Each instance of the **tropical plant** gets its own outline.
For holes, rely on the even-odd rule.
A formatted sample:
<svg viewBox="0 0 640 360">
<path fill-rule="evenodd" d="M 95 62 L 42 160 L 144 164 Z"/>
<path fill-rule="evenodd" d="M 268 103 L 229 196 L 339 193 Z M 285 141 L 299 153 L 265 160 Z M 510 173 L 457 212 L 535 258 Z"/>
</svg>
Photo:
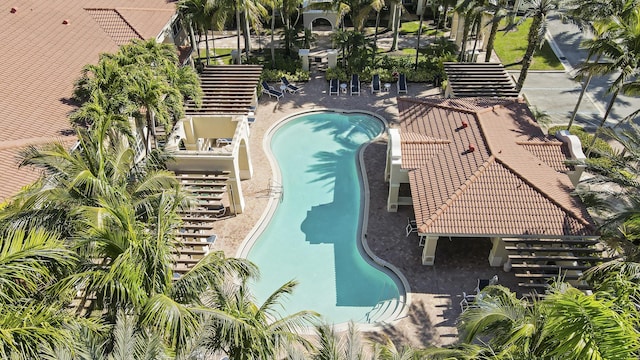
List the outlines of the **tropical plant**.
<svg viewBox="0 0 640 360">
<path fill-rule="evenodd" d="M 594 24 L 599 35 L 597 38 L 584 41 L 584 45 L 589 51 L 589 56 L 598 55 L 610 60 L 584 64 L 581 69 L 582 73 L 598 75 L 616 73 L 615 79 L 607 91 L 612 94 L 603 117 L 597 128 L 594 139 L 598 137 L 607 120 L 619 93 L 628 94 L 640 93 L 640 83 L 633 81 L 640 73 L 640 24 L 640 9 L 636 8 L 626 18 L 604 23 Z M 590 149 L 586 154 L 589 155 Z"/>
<path fill-rule="evenodd" d="M 511 14 L 507 7 L 507 0 L 498 0 L 496 1 L 488 1 L 485 6 L 484 11 L 487 13 L 491 14 L 491 20 L 489 24 L 491 25 L 490 33 L 487 42 L 485 60 L 485 62 L 489 62 L 493 51 L 495 39 L 501 23 L 505 19 Z"/>
<path fill-rule="evenodd" d="M 72 328 L 80 325 L 93 329 L 100 328 L 96 321 L 78 318 L 65 309 L 65 305 L 74 289 L 55 285 L 58 278 L 71 270 L 75 264 L 76 258 L 58 236 L 40 229 L 28 232 L 21 230 L 11 230 L 3 233 L 0 245 L 0 357 L 4 359 L 35 359 L 45 346 L 64 347 L 71 343 L 73 339 Z"/>
<path fill-rule="evenodd" d="M 559 0 L 531 0 L 531 5 L 520 18 L 515 25 L 509 25 L 506 30 L 508 31 L 518 26 L 531 17 L 532 21 L 528 35 L 527 47 L 522 60 L 522 67 L 516 84 L 516 88 L 519 92 L 523 86 L 529 70 L 533 57 L 534 51 L 542 46 L 547 27 L 547 15 L 557 8 Z"/>
<path fill-rule="evenodd" d="M 209 319 L 205 324 L 200 338 L 196 346 L 206 354 L 224 351 L 232 360 L 273 359 L 276 355 L 295 344 L 300 345 L 309 350 L 311 345 L 304 337 L 299 334 L 300 330 L 311 323 L 319 315 L 310 311 L 302 311 L 282 317 L 275 309 L 280 306 L 281 298 L 291 293 L 297 283 L 292 280 L 284 284 L 270 295 L 261 305 L 256 304 L 247 287 L 246 279 L 239 279 L 235 281 L 231 279 L 225 282 L 214 284 L 205 301 L 205 305 L 214 310 L 208 310 Z"/>
<path fill-rule="evenodd" d="M 638 331 L 633 327 L 634 323 L 626 314 L 618 312 L 614 301 L 601 297 L 597 294 L 587 295 L 565 283 L 556 283 L 544 299 L 529 304 L 523 300 L 517 299 L 514 293 L 501 286 L 488 286 L 476 300 L 473 306 L 464 311 L 460 318 L 459 328 L 461 332 L 461 338 L 467 343 L 484 338 L 499 358 L 535 359 L 544 358 L 581 359 L 628 359 L 637 357 L 640 346 Z"/>
</svg>

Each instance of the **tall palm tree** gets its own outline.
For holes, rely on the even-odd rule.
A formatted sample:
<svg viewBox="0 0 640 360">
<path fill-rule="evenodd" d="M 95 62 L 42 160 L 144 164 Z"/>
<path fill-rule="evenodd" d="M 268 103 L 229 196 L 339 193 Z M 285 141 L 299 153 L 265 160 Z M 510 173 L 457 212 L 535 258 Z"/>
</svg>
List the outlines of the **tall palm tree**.
<svg viewBox="0 0 640 360">
<path fill-rule="evenodd" d="M 510 12 L 507 8 L 507 0 L 497 0 L 495 1 L 488 1 L 484 9 L 486 13 L 491 14 L 491 27 L 489 36 L 487 40 L 486 53 L 485 58 L 485 62 L 489 62 L 493 51 L 495 39 L 501 23 L 504 19 L 508 17 Z"/>
<path fill-rule="evenodd" d="M 544 37 L 547 27 L 547 17 L 549 13 L 557 8 L 559 0 L 531 0 L 532 7 L 527 9 L 524 14 L 515 25 L 516 28 L 518 26 L 528 19 L 533 19 L 529 30 L 526 50 L 522 60 L 522 67 L 516 84 L 516 88 L 519 92 L 523 86 L 527 76 L 529 68 L 531 64 L 535 50 L 541 47 L 544 41 Z"/>
<path fill-rule="evenodd" d="M 4 359 L 35 359 L 44 346 L 66 346 L 73 341 L 73 327 L 82 325 L 96 330 L 99 326 L 94 320 L 85 320 L 74 316 L 63 307 L 74 289 L 55 285 L 59 276 L 71 270 L 75 264 L 76 258 L 73 253 L 56 235 L 40 229 L 27 232 L 20 230 L 4 231 L 0 243 L 0 357 Z"/>
<path fill-rule="evenodd" d="M 180 0 L 177 6 L 178 10 L 189 23 L 190 29 L 196 28 L 200 38 L 203 33 L 205 37 L 206 55 L 206 62 L 208 66 L 210 62 L 210 55 L 208 35 L 212 20 L 213 2 L 210 0 Z M 199 51 L 198 44 L 194 44 L 194 50 L 199 55 Z"/>
<path fill-rule="evenodd" d="M 238 282 L 229 281 L 215 285 L 208 300 L 205 304 L 217 310 L 207 312 L 212 316 L 203 329 L 203 334 L 198 343 L 200 348 L 209 353 L 223 351 L 233 360 L 266 359 L 273 359 L 278 354 L 293 344 L 297 344 L 309 349 L 311 345 L 299 332 L 317 318 L 318 314 L 310 311 L 301 311 L 287 316 L 281 317 L 276 310 L 282 297 L 291 293 L 296 284 L 293 280 L 284 284 L 270 295 L 261 306 L 255 303 L 253 297 L 249 294 L 245 280 Z"/>
<path fill-rule="evenodd" d="M 469 308 L 461 315 L 459 329 L 465 342 L 470 342 L 476 339 L 485 339 L 498 356 L 517 359 L 551 358 L 583 359 L 587 358 L 626 359 L 637 357 L 640 347 L 639 334 L 633 326 L 633 322 L 625 313 L 619 313 L 614 301 L 605 299 L 595 295 L 587 295 L 567 284 L 557 283 L 545 298 L 530 305 L 516 298 L 514 293 L 501 286 L 493 286 L 486 288 L 474 303 L 474 307 Z"/>
<path fill-rule="evenodd" d="M 598 38 L 601 35 L 598 31 L 606 30 L 606 27 L 596 26 L 593 24 L 606 24 L 610 22 L 615 22 L 633 15 L 633 10 L 640 6 L 640 1 L 636 0 L 613 0 L 609 1 L 597 0 L 590 1 L 570 0 L 565 3 L 569 9 L 566 14 L 565 18 L 578 26 L 581 30 L 588 29 L 595 34 L 594 38 Z M 580 95 L 570 119 L 567 129 L 570 129 L 577 114 L 580 104 L 592 78 L 593 74 L 583 72 L 582 77 L 584 78 Z M 589 54 L 585 62 L 585 65 L 590 62 L 592 54 Z M 599 62 L 601 55 L 597 55 L 595 62 Z"/>
<path fill-rule="evenodd" d="M 603 118 L 599 124 L 592 142 L 587 149 L 587 157 L 607 120 L 619 93 L 638 93 L 638 83 L 633 81 L 640 73 L 640 11 L 637 7 L 623 19 L 619 18 L 615 21 L 595 25 L 601 35 L 597 39 L 586 40 L 584 44 L 589 50 L 590 55 L 596 54 L 609 60 L 585 64 L 580 71 L 590 74 L 599 75 L 617 73 L 616 77 L 607 90 L 612 94 Z"/>
<path fill-rule="evenodd" d="M 213 21 L 216 26 L 223 26 L 230 18 L 235 17 L 237 37 L 237 48 L 239 64 L 242 64 L 241 37 L 244 37 L 245 46 L 244 49 L 248 58 L 250 47 L 250 24 L 256 28 L 260 27 L 262 19 L 267 16 L 268 12 L 261 2 L 257 0 L 217 0 L 218 11 L 215 12 Z"/>
</svg>

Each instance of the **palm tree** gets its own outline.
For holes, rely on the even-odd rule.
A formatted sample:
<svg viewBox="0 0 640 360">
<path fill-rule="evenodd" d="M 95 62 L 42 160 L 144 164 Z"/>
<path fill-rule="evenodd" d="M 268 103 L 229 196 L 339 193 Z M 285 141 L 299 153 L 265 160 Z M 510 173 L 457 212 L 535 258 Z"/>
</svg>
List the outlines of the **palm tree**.
<svg viewBox="0 0 640 360">
<path fill-rule="evenodd" d="M 31 359 L 38 358 L 38 353 L 45 346 L 66 346 L 73 341 L 72 327 L 81 325 L 94 329 L 99 328 L 98 323 L 93 320 L 86 320 L 75 317 L 63 307 L 74 289 L 56 285 L 57 278 L 72 269 L 77 259 L 57 235 L 39 229 L 28 232 L 21 230 L 11 230 L 3 233 L 0 245 L 0 357 L 6 359 Z"/>
<path fill-rule="evenodd" d="M 210 61 L 210 55 L 208 38 L 208 34 L 212 20 L 213 2 L 210 0 L 180 0 L 177 6 L 180 13 L 189 23 L 190 30 L 194 28 L 197 29 L 199 36 L 200 41 L 203 33 L 205 37 L 206 55 L 206 64 L 209 65 Z M 194 50 L 199 54 L 198 44 L 194 44 Z"/>
<path fill-rule="evenodd" d="M 607 120 L 619 93 L 628 94 L 637 93 L 639 88 L 638 83 L 633 81 L 640 72 L 640 29 L 640 12 L 637 8 L 624 19 L 602 24 L 596 24 L 597 32 L 602 35 L 595 39 L 585 41 L 584 44 L 589 50 L 590 55 L 604 56 L 608 61 L 585 64 L 580 71 L 585 73 L 598 75 L 616 73 L 616 78 L 607 90 L 612 94 L 603 117 L 594 135 L 593 142 L 589 145 L 586 156 L 589 155 L 594 144 Z"/>
<path fill-rule="evenodd" d="M 492 14 L 491 24 L 491 28 L 489 36 L 487 40 L 487 45 L 486 49 L 485 62 L 489 62 L 493 51 L 495 39 L 500 25 L 502 21 L 509 16 L 509 12 L 507 8 L 507 0 L 498 0 L 496 1 L 490 1 L 486 4 L 485 11 Z"/>
<path fill-rule="evenodd" d="M 242 279 L 238 282 L 231 281 L 215 284 L 205 305 L 215 309 L 209 311 L 210 319 L 206 324 L 203 330 L 203 334 L 198 343 L 198 347 L 208 353 L 223 351 L 233 360 L 266 359 L 273 359 L 282 351 L 295 343 L 309 349 L 311 345 L 299 332 L 302 328 L 309 325 L 319 315 L 310 311 L 302 311 L 283 317 L 279 315 L 275 308 L 280 306 L 280 299 L 292 292 L 296 284 L 294 281 L 287 282 L 275 291 L 259 307 L 254 301 L 247 288 L 246 279 Z"/>
<path fill-rule="evenodd" d="M 249 57 L 250 45 L 250 36 L 249 27 L 250 23 L 255 28 L 261 27 L 261 22 L 263 18 L 267 16 L 268 12 L 260 1 L 254 0 L 217 0 L 218 9 L 215 13 L 213 22 L 218 26 L 224 25 L 231 16 L 235 16 L 237 35 L 237 48 L 239 65 L 242 63 L 241 38 L 241 34 L 243 34 L 245 45 L 246 56 Z"/>
<path fill-rule="evenodd" d="M 547 26 L 547 17 L 549 13 L 557 8 L 559 0 L 531 0 L 532 7 L 527 9 L 524 14 L 514 26 L 508 26 L 507 31 L 518 26 L 528 19 L 533 19 L 529 30 L 526 50 L 522 60 L 522 67 L 516 84 L 516 88 L 519 92 L 523 86 L 536 49 L 540 48 L 543 44 Z"/>
<path fill-rule="evenodd" d="M 640 348 L 639 333 L 633 328 L 634 323 L 625 313 L 619 313 L 614 301 L 594 295 L 587 295 L 567 284 L 556 283 L 545 298 L 530 305 L 516 298 L 514 293 L 501 286 L 490 286 L 484 290 L 474 304 L 461 315 L 459 327 L 462 339 L 469 344 L 473 340 L 485 339 L 497 356 L 517 359 L 555 358 L 582 359 L 586 358 L 627 359 L 637 357 Z"/>
<path fill-rule="evenodd" d="M 135 316 L 125 314 L 124 311 L 119 311 L 115 323 L 110 326 L 108 330 L 97 333 L 83 327 L 76 329 L 74 333 L 75 340 L 72 348 L 65 347 L 45 348 L 42 356 L 42 360 L 126 360 L 130 359 L 143 360 L 166 360 L 175 359 L 165 345 L 161 337 L 137 326 L 138 322 Z"/>
<path fill-rule="evenodd" d="M 316 327 L 316 331 L 318 340 L 318 344 L 312 356 L 312 360 L 341 360 L 360 359 L 365 352 L 360 333 L 354 323 L 350 322 L 347 332 L 341 336 L 336 333 L 333 327 L 325 324 Z"/>
<path fill-rule="evenodd" d="M 595 34 L 594 38 L 598 38 L 599 35 L 598 30 L 605 30 L 602 26 L 594 26 L 594 24 L 606 24 L 619 18 L 623 19 L 633 14 L 633 9 L 637 8 L 640 4 L 637 0 L 617 0 L 607 1 L 597 0 L 584 2 L 580 0 L 572 0 L 565 3 L 568 8 L 565 19 L 567 19 L 578 26 L 581 30 L 588 29 Z M 568 124 L 567 129 L 570 129 L 577 114 L 580 104 L 592 78 L 593 73 L 582 74 L 584 78 L 581 91 L 575 107 Z M 585 64 L 589 64 L 591 57 L 591 53 L 586 59 Z M 595 60 L 596 64 L 601 59 L 599 54 Z"/>
</svg>

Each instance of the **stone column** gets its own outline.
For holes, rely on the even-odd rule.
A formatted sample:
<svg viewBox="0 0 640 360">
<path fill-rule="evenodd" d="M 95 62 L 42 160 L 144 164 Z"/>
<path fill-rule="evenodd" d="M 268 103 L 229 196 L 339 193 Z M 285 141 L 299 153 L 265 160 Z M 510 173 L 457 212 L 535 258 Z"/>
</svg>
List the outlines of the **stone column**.
<svg viewBox="0 0 640 360">
<path fill-rule="evenodd" d="M 430 266 L 434 265 L 435 259 L 435 253 L 437 245 L 438 237 L 434 236 L 424 235 L 418 234 L 424 238 L 424 245 L 422 255 L 422 264 L 425 265 L 430 265 Z"/>
<path fill-rule="evenodd" d="M 333 69 L 331 68 L 336 68 L 337 64 L 337 59 L 338 51 L 334 49 L 327 51 L 328 63 L 328 68 Z"/>
<path fill-rule="evenodd" d="M 309 71 L 309 56 L 310 50 L 308 49 L 299 49 L 299 57 L 301 58 L 302 64 L 302 69 L 305 71 Z"/>
<path fill-rule="evenodd" d="M 490 266 L 495 267 L 501 267 L 508 259 L 508 253 L 505 248 L 505 244 L 500 237 L 492 237 L 491 240 L 493 244 L 492 248 L 490 252 L 488 260 L 489 260 Z"/>
</svg>

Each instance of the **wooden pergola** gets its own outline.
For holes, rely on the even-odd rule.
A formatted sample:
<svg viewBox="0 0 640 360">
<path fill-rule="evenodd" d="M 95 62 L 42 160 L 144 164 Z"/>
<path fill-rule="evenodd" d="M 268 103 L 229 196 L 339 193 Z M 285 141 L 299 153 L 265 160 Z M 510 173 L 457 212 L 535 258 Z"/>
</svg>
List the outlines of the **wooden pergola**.
<svg viewBox="0 0 640 360">
<path fill-rule="evenodd" d="M 245 115 L 254 110 L 257 103 L 257 95 L 256 88 L 259 83 L 262 70 L 262 65 L 216 65 L 212 66 L 205 66 L 203 70 L 199 75 L 201 86 L 204 93 L 201 107 L 197 107 L 191 99 L 185 105 L 186 115 Z"/>
<path fill-rule="evenodd" d="M 500 63 L 459 63 L 449 62 L 444 64 L 444 69 L 447 76 L 448 82 L 445 92 L 445 97 L 483 97 L 516 98 L 519 94 L 512 79 Z"/>
</svg>

